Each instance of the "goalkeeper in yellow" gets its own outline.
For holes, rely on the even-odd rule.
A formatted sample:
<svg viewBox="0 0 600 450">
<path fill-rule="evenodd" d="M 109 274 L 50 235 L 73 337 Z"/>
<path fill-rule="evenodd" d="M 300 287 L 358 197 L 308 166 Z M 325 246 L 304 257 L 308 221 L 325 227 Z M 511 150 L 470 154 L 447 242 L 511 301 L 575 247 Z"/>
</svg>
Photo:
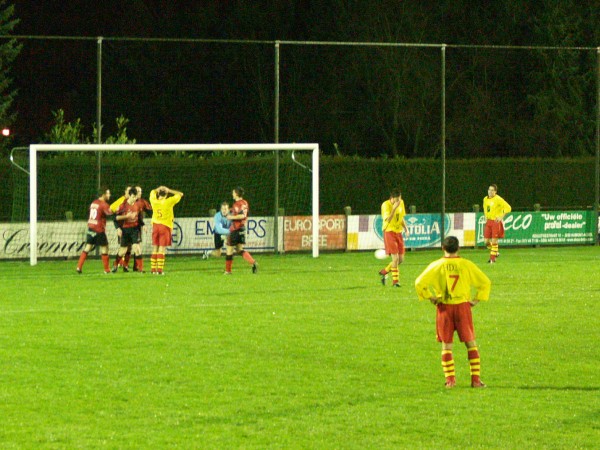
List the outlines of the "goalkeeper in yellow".
<svg viewBox="0 0 600 450">
<path fill-rule="evenodd" d="M 392 275 L 392 287 L 400 288 L 399 279 L 399 265 L 404 261 L 405 247 L 403 232 L 408 238 L 409 232 L 404 220 L 406 212 L 404 202 L 398 189 L 391 190 L 389 199 L 382 203 L 381 208 L 381 214 L 383 222 L 382 229 L 386 253 L 391 256 L 392 260 L 385 268 L 379 271 L 381 278 L 381 282 L 384 286 L 389 271 Z"/>
<path fill-rule="evenodd" d="M 471 308 L 481 301 L 487 301 L 490 295 L 491 283 L 488 277 L 472 262 L 462 258 L 458 255 L 459 245 L 458 239 L 453 236 L 447 236 L 441 245 L 445 256 L 433 262 L 418 276 L 415 282 L 416 291 L 420 300 L 428 300 L 437 307 L 436 324 L 437 340 L 442 343 L 442 366 L 445 377 L 445 388 L 452 388 L 456 385 L 455 368 L 452 350 L 454 332 L 456 331 L 461 342 L 466 343 L 471 376 L 471 387 L 476 388 L 482 388 L 486 386 L 480 379 L 480 357 L 475 338 Z M 472 300 L 472 290 L 476 292 Z"/>
<path fill-rule="evenodd" d="M 503 219 L 506 214 L 512 211 L 511 206 L 501 197 L 497 193 L 497 186 L 493 184 L 488 187 L 488 195 L 483 200 L 483 208 L 486 219 L 484 231 L 484 237 L 486 246 L 490 251 L 490 257 L 488 263 L 494 264 L 499 253 L 498 238 L 504 238 L 505 234 Z"/>
</svg>

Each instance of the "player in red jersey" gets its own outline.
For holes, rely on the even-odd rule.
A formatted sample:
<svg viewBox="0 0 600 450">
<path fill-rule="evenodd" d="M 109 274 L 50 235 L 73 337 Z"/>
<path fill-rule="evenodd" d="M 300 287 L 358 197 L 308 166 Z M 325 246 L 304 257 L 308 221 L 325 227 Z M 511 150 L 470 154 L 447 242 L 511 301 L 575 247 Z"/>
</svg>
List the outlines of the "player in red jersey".
<svg viewBox="0 0 600 450">
<path fill-rule="evenodd" d="M 142 212 L 143 203 L 138 202 L 138 193 L 137 188 L 133 187 L 129 191 L 127 200 L 120 205 L 117 211 L 117 221 L 122 221 L 121 228 L 122 232 L 120 245 L 112 272 L 116 272 L 120 263 L 120 261 L 130 248 L 134 258 L 137 270 L 143 273 L 143 261 L 141 256 L 140 219 Z"/>
<path fill-rule="evenodd" d="M 144 220 L 145 212 L 153 210 L 150 204 L 147 200 L 142 198 L 142 189 L 139 185 L 134 187 L 137 192 L 136 201 L 136 207 L 139 211 L 138 220 L 138 228 L 139 232 L 136 240 L 139 245 L 139 254 L 141 258 L 141 245 L 143 232 L 145 228 Z M 129 263 L 132 252 L 132 248 L 129 244 L 125 255 L 115 259 L 112 271 L 115 272 L 120 265 L 125 273 L 129 271 Z M 111 210 L 116 213 L 120 206 L 126 201 L 129 196 L 129 192 L 132 187 L 128 186 L 125 191 L 125 195 L 121 197 L 111 205 Z M 123 221 L 117 220 L 117 216 L 115 216 L 115 225 L 119 239 L 119 246 L 121 243 L 121 239 L 123 231 Z M 138 255 L 134 254 L 134 259 L 133 272 L 138 271 L 138 265 L 136 261 Z"/>
<path fill-rule="evenodd" d="M 137 198 L 136 203 L 137 207 L 140 212 L 139 217 L 139 238 L 138 242 L 140 246 L 140 256 L 141 254 L 141 246 L 143 233 L 145 229 L 145 222 L 144 224 L 145 212 L 152 211 L 152 207 L 148 200 L 142 198 L 142 188 L 139 186 L 135 186 L 137 193 Z M 128 265 L 129 261 L 130 250 L 125 258 L 125 264 Z M 133 270 L 137 272 L 136 257 L 134 254 L 134 265 Z"/>
<path fill-rule="evenodd" d="M 125 189 L 124 194 L 112 203 L 111 202 L 110 208 L 113 213 L 113 222 L 116 230 L 119 247 L 120 248 L 122 233 L 122 229 L 123 221 L 118 221 L 116 218 L 116 214 L 119 208 L 127 199 L 129 195 L 129 191 L 132 186 L 128 185 Z M 121 264 L 124 271 L 129 271 L 125 264 Z M 127 255 L 131 254 L 130 253 L 130 249 L 128 249 Z M 114 266 L 112 272 L 115 272 Z M 127 261 L 128 263 L 128 256 Z"/>
<path fill-rule="evenodd" d="M 80 275 L 82 272 L 82 268 L 87 258 L 89 252 L 94 246 L 99 246 L 101 251 L 101 255 L 105 273 L 111 273 L 109 268 L 108 241 L 106 234 L 106 217 L 113 214 L 108 203 L 110 199 L 111 194 L 109 189 L 105 188 L 99 198 L 93 201 L 89 208 L 88 224 L 88 229 L 86 237 L 86 244 L 80 256 L 76 270 Z"/>
<path fill-rule="evenodd" d="M 244 189 L 240 187 L 236 187 L 232 192 L 234 202 L 228 215 L 227 219 L 231 222 L 230 233 L 227 237 L 226 254 L 226 265 L 225 274 L 230 275 L 232 270 L 233 256 L 234 248 L 252 267 L 252 273 L 257 273 L 258 267 L 256 262 L 249 252 L 244 249 L 246 233 L 246 226 L 249 210 L 249 205 L 247 201 L 243 199 Z"/>
</svg>

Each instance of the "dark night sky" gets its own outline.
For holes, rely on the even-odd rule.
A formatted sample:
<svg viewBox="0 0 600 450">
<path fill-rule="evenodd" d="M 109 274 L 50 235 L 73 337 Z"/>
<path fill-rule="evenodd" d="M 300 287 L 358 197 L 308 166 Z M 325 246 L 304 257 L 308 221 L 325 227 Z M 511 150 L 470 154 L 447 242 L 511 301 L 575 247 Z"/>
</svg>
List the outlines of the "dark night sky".
<svg viewBox="0 0 600 450">
<path fill-rule="evenodd" d="M 204 37 L 211 33 L 218 36 L 220 27 L 195 27 L 195 23 L 185 18 L 202 16 L 203 8 L 211 8 L 211 17 L 222 17 L 227 14 L 229 1 L 211 1 L 197 2 L 142 0 L 115 1 L 111 0 L 95 1 L 18 0 L 13 2 L 15 6 L 14 16 L 20 20 L 12 34 L 26 36 L 131 37 Z M 26 145 L 32 141 L 39 140 L 52 124 L 52 111 L 64 109 L 68 121 L 80 118 L 89 128 L 94 120 L 96 95 L 92 87 L 83 92 L 81 79 L 87 77 L 86 85 L 95 85 L 95 40 L 86 41 L 42 40 L 22 40 L 24 47 L 12 70 L 15 86 L 19 91 L 15 104 L 18 114 L 14 137 L 16 145 Z M 110 127 L 115 117 L 107 117 L 105 126 Z M 165 24 L 179 24 L 169 29 Z M 85 96 L 86 106 L 81 105 Z"/>
<path fill-rule="evenodd" d="M 110 1 L 58 1 L 54 0 L 30 1 L 17 0 L 13 2 L 15 6 L 15 16 L 22 20 L 15 30 L 15 34 L 24 35 L 69 35 L 96 36 L 100 34 L 110 34 L 114 32 L 115 21 L 110 19 L 122 14 L 121 6 L 122 2 Z"/>
<path fill-rule="evenodd" d="M 15 34 L 26 35 L 101 36 L 209 38 L 223 38 L 227 36 L 219 36 L 219 22 L 224 23 L 235 4 L 244 3 L 227 0 L 205 0 L 195 1 L 167 0 L 128 0 L 124 1 L 106 0 L 70 0 L 66 1 L 48 0 L 17 0 L 12 2 L 15 6 L 15 16 L 22 20 L 15 30 Z M 214 26 L 209 28 L 195 19 L 204 15 L 214 17 Z M 175 29 L 170 29 L 166 24 L 176 23 Z"/>
<path fill-rule="evenodd" d="M 136 19 L 147 14 L 158 23 L 167 20 L 179 14 L 193 14 L 216 2 L 210 1 L 189 2 L 185 1 L 129 0 L 125 1 L 104 0 L 100 1 L 92 0 L 70 0 L 66 1 L 48 0 L 35 1 L 31 0 L 17 0 L 12 2 L 15 6 L 15 14 L 21 21 L 14 33 L 17 34 L 80 36 L 134 36 L 145 37 L 162 35 L 160 27 L 143 28 L 143 24 Z M 217 2 L 219 9 L 225 10 L 230 2 L 226 0 Z M 136 16 L 136 11 L 143 13 Z"/>
<path fill-rule="evenodd" d="M 129 0 L 125 2 L 109 0 L 99 1 L 30 1 L 16 0 L 15 5 L 15 17 L 21 20 L 12 34 L 26 36 L 131 37 L 187 38 L 213 38 L 220 39 L 246 36 L 250 39 L 265 38 L 252 31 L 253 16 L 249 13 L 247 23 L 248 33 L 233 27 L 238 36 L 232 36 L 229 19 L 233 8 L 237 8 L 243 3 L 224 0 L 186 1 Z M 23 40 L 24 48 L 15 64 L 12 74 L 19 92 L 15 105 L 18 112 L 15 140 L 16 145 L 25 145 L 32 140 L 39 140 L 52 124 L 52 112 L 64 108 L 67 121 L 81 118 L 83 123 L 89 126 L 95 121 L 95 91 L 88 86 L 95 84 L 95 41 Z M 134 122 L 129 128 L 138 140 L 158 139 L 150 133 L 148 138 L 141 130 L 134 128 L 149 122 L 130 110 L 122 109 L 114 112 L 114 116 L 102 116 L 107 132 L 117 115 L 124 114 Z M 301 25 L 299 34 L 291 23 L 280 37 L 287 39 L 303 38 Z M 103 56 L 103 65 L 107 75 L 111 71 L 111 44 L 107 44 Z M 273 15 L 280 7 L 289 15 L 284 2 L 273 2 Z M 257 33 L 268 34 L 272 32 L 263 27 Z M 201 138 L 192 135 L 181 140 L 195 140 Z M 86 99 L 85 108 L 81 106 L 82 98 Z M 259 10 L 258 15 L 271 13 Z M 87 81 L 83 83 L 79 80 L 87 76 Z M 80 61 L 81 65 L 77 67 L 75 61 Z M 178 136 L 167 136 L 174 140 Z M 301 5 L 302 1 L 292 2 Z M 42 72 L 44 79 L 39 79 Z"/>
<path fill-rule="evenodd" d="M 22 40 L 23 48 L 11 71 L 18 93 L 13 109 L 18 113 L 13 142 L 22 146 L 41 139 L 53 124 L 52 112 L 64 108 L 67 122 L 80 118 L 89 131 L 96 118 L 96 37 L 135 37 L 264 40 L 272 44 L 254 52 L 248 45 L 197 45 L 153 43 L 134 44 L 110 39 L 104 41 L 102 53 L 103 124 L 109 135 L 115 119 L 121 114 L 130 119 L 129 136 L 141 142 L 242 142 L 271 140 L 273 136 L 273 40 L 403 42 L 496 45 L 598 46 L 598 0 L 556 2 L 449 0 L 434 2 L 405 2 L 394 0 L 365 0 L 360 2 L 300 0 L 203 0 L 199 1 L 115 0 L 8 0 L 15 5 L 15 17 L 21 20 L 12 34 L 43 36 L 80 36 L 90 40 Z M 281 138 L 294 141 L 326 141 L 329 149 L 344 139 L 361 151 L 371 151 L 378 155 L 390 148 L 389 134 L 404 152 L 422 150 L 415 141 L 421 123 L 429 128 L 429 142 L 437 142 L 437 99 L 429 99 L 421 112 L 417 107 L 427 95 L 415 100 L 413 92 L 437 92 L 437 60 L 429 66 L 418 63 L 422 55 L 406 52 L 387 60 L 384 52 L 370 49 L 364 55 L 347 48 L 287 46 L 281 53 Z M 527 114 L 525 99 L 529 72 L 543 70 L 531 64 L 547 64 L 543 59 L 500 52 L 489 54 L 480 50 L 459 50 L 451 53 L 447 69 L 459 72 L 458 80 L 469 79 L 490 95 L 469 95 L 471 87 L 453 84 L 458 112 L 448 111 L 448 120 L 456 120 L 456 129 L 463 128 L 461 110 L 466 121 L 480 111 L 479 123 L 490 122 L 490 129 L 464 139 L 469 142 L 481 141 L 471 149 L 492 148 L 487 138 L 493 135 L 498 148 L 504 148 L 507 137 L 499 135 L 499 130 L 516 130 L 507 111 L 495 110 L 499 103 L 514 114 L 515 121 Z M 405 89 L 402 99 L 408 104 L 399 122 L 409 131 L 389 130 L 394 114 L 387 111 L 378 124 L 374 112 L 390 105 L 377 102 L 380 85 L 386 99 L 396 82 Z M 396 74 L 402 71 L 402 80 L 389 77 L 387 86 L 380 83 L 380 74 L 391 68 Z M 569 62 L 588 71 L 588 60 Z M 431 89 L 422 75 L 434 74 Z M 582 72 L 582 93 L 589 92 Z M 368 85 L 370 71 L 374 71 L 374 85 Z M 522 128 L 523 136 L 531 135 L 530 130 Z M 492 78 L 478 79 L 482 73 Z M 379 136 L 372 128 L 379 127 Z"/>
</svg>

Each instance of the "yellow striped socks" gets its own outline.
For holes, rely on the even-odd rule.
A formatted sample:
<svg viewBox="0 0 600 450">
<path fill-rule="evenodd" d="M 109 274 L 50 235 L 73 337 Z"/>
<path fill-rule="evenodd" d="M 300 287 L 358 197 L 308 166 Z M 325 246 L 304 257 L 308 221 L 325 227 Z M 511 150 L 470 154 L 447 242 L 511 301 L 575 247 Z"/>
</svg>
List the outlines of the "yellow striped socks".
<svg viewBox="0 0 600 450">
<path fill-rule="evenodd" d="M 480 356 L 478 351 L 478 347 L 472 347 L 468 349 L 468 359 L 469 361 L 471 378 L 472 382 L 480 382 Z"/>
<path fill-rule="evenodd" d="M 442 360 L 442 366 L 446 379 L 450 378 L 454 379 L 455 375 L 455 366 L 453 358 L 452 350 L 442 350 L 442 354 L 441 358 Z"/>
</svg>

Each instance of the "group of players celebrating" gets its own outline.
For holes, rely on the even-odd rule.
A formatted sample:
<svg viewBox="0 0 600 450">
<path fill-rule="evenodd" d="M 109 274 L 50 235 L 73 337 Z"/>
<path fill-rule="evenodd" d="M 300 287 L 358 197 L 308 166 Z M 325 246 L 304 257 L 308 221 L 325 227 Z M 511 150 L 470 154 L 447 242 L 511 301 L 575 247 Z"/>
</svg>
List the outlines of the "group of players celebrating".
<svg viewBox="0 0 600 450">
<path fill-rule="evenodd" d="M 105 274 L 114 273 L 121 267 L 123 271 L 128 272 L 130 259 L 133 255 L 133 271 L 144 273 L 141 243 L 145 224 L 144 219 L 147 213 L 152 212 L 152 239 L 151 274 L 164 275 L 166 250 L 172 243 L 172 233 L 174 222 L 174 207 L 183 197 L 184 193 L 161 185 L 150 192 L 149 202 L 142 198 L 142 188 L 138 186 L 127 186 L 124 195 L 110 205 L 111 191 L 107 188 L 102 189 L 99 197 L 90 204 L 87 226 L 86 243 L 78 262 L 76 270 L 80 275 L 89 252 L 95 247 L 99 247 Z M 219 224 L 215 224 L 215 255 L 219 256 L 226 236 L 227 242 L 225 274 L 230 275 L 232 270 L 234 250 L 238 252 L 252 267 L 252 273 L 257 273 L 257 263 L 248 251 L 244 251 L 245 239 L 245 227 L 249 210 L 248 202 L 243 198 L 244 188 L 238 187 L 231 192 L 234 202 L 231 209 L 223 211 L 223 206 L 229 204 L 225 201 L 221 206 Z M 106 223 L 109 216 L 113 218 L 120 246 L 111 269 L 109 261 L 108 240 L 106 234 Z"/>
<path fill-rule="evenodd" d="M 153 210 L 149 202 L 142 198 L 142 188 L 139 186 L 132 187 L 128 186 L 125 191 L 124 195 L 109 206 L 113 213 L 114 221 L 119 242 L 119 248 L 113 265 L 112 272 L 116 272 L 120 266 L 125 272 L 129 272 L 129 265 L 130 257 L 133 256 L 133 271 L 143 272 L 143 261 L 141 249 L 142 233 L 145 225 L 144 220 L 145 212 Z"/>
</svg>

